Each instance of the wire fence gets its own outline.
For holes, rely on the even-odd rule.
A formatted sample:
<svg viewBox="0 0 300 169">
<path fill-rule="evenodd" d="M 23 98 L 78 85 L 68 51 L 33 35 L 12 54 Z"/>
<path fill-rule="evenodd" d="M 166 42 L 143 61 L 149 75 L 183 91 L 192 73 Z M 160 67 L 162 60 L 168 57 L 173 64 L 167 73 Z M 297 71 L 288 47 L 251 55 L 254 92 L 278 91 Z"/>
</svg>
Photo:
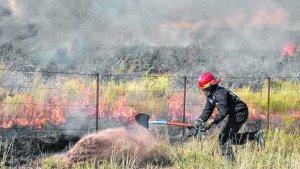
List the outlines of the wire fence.
<svg viewBox="0 0 300 169">
<path fill-rule="evenodd" d="M 151 120 L 161 119 L 159 120 L 187 122 L 192 123 L 201 113 L 206 101 L 205 96 L 199 92 L 196 77 L 161 75 L 146 76 L 140 75 L 101 75 L 97 73 L 91 74 L 70 73 L 58 72 L 26 72 L 19 70 L 2 70 L 0 72 L 0 131 L 2 135 L 11 136 L 18 132 L 31 130 L 38 133 L 58 131 L 62 131 L 75 134 L 83 134 L 100 130 L 106 128 L 124 126 L 131 126 L 135 124 L 134 116 L 138 113 L 143 112 L 151 115 Z M 248 104 L 250 115 L 250 119 L 261 120 L 265 127 L 269 127 L 273 120 L 277 121 L 282 116 L 288 116 L 300 119 L 300 108 L 299 104 L 300 100 L 300 77 L 282 77 L 278 78 L 262 77 L 220 77 L 221 81 L 221 85 L 231 90 Z"/>
</svg>

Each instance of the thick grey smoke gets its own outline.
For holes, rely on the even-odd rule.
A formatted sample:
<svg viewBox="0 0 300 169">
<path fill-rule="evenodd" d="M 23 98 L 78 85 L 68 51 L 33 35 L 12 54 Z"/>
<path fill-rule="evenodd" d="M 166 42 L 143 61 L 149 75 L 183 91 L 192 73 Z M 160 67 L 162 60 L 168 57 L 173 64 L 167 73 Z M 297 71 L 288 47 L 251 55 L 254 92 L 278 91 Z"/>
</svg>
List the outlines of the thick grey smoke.
<svg viewBox="0 0 300 169">
<path fill-rule="evenodd" d="M 26 41 L 26 44 L 38 45 L 42 46 L 72 48 L 75 41 L 79 41 L 84 44 L 75 47 L 86 45 L 113 44 L 132 43 L 137 40 L 148 45 L 186 45 L 194 41 L 206 42 L 226 48 L 251 47 L 257 48 L 272 47 L 286 41 L 296 41 L 292 35 L 300 29 L 299 23 L 299 10 L 300 2 L 295 0 L 291 1 L 256 1 L 252 0 L 248 1 L 237 1 L 233 0 L 227 1 L 219 1 L 215 0 L 209 1 L 204 0 L 196 1 L 167 0 L 163 1 L 155 0 L 150 1 L 146 0 L 121 0 L 105 1 L 90 0 L 86 1 L 76 0 L 55 1 L 49 0 L 42 1 L 34 0 L 22 1 L 11 0 L 7 1 L 2 1 L 0 11 L 2 32 L 1 41 L 6 40 Z"/>
<path fill-rule="evenodd" d="M 95 0 L 61 0 L 29 0 L 25 1 L 9 0 L 0 0 L 0 43 L 12 42 L 19 47 L 25 49 L 38 64 L 45 65 L 51 65 L 53 61 L 67 63 L 72 66 L 75 59 L 87 56 L 98 57 L 101 63 L 108 62 L 114 62 L 114 60 L 106 61 L 112 53 L 89 53 L 88 49 L 110 46 L 129 46 L 137 44 L 143 44 L 149 46 L 186 46 L 192 44 L 201 44 L 218 52 L 225 58 L 227 50 L 251 50 L 259 53 L 263 51 L 278 52 L 270 58 L 269 54 L 260 54 L 270 60 L 278 59 L 283 45 L 292 43 L 298 45 L 300 36 L 300 14 L 299 9 L 300 1 L 294 0 L 289 1 L 273 0 L 260 1 L 252 0 L 247 1 L 225 0 L 192 0 L 188 1 L 176 0 L 105 0 L 101 1 Z M 243 63 L 253 62 L 257 58 L 243 59 Z M 236 53 L 234 59 L 246 55 Z M 229 57 L 234 57 L 230 52 Z M 232 64 L 224 65 L 232 67 Z"/>
</svg>

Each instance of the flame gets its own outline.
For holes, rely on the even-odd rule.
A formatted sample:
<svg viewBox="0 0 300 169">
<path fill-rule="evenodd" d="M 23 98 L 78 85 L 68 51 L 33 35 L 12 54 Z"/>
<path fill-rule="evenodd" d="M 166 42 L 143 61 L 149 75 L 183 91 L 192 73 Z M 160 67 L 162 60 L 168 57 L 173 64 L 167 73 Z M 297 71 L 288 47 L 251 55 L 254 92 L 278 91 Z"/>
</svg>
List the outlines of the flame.
<svg viewBox="0 0 300 169">
<path fill-rule="evenodd" d="M 134 117 L 137 113 L 137 111 L 133 108 L 129 106 L 128 105 L 128 96 L 126 95 L 124 96 L 119 96 L 113 103 L 110 109 L 109 119 L 110 118 L 114 118 L 120 121 L 126 122 L 127 121 L 134 121 Z"/>
<path fill-rule="evenodd" d="M 10 128 L 14 125 L 25 126 L 33 126 L 37 128 L 43 128 L 46 124 L 61 125 L 67 123 L 68 119 L 68 116 L 73 116 L 78 117 L 77 113 L 81 113 L 88 117 L 95 117 L 96 113 L 95 103 L 94 105 L 95 95 L 90 89 L 82 88 L 79 92 L 80 97 L 72 98 L 68 97 L 60 91 L 51 92 L 45 101 L 46 103 L 41 104 L 31 96 L 27 96 L 24 102 L 24 104 L 18 105 L 13 115 L 8 115 L 8 111 L 2 104 L 0 107 L 0 128 Z M 99 99 L 99 118 L 104 119 L 113 119 L 119 122 L 125 123 L 129 125 L 134 121 L 134 116 L 138 113 L 137 109 L 129 105 L 130 98 L 128 94 L 116 97 L 118 98 L 110 103 L 102 96 Z M 173 93 L 168 100 L 168 115 L 170 115 L 172 121 L 177 121 L 182 119 L 183 109 L 184 98 L 182 93 Z M 261 113 L 254 107 L 249 107 L 249 119 L 267 119 L 267 113 L 265 112 Z M 195 114 L 186 111 L 186 119 L 195 119 Z M 271 113 L 269 118 L 282 118 L 279 113 Z M 291 117 L 300 118 L 300 112 L 295 112 L 290 115 Z M 214 115 L 218 112 L 215 111 L 213 115 Z"/>
<path fill-rule="evenodd" d="M 180 94 L 174 93 L 174 95 L 173 93 L 168 101 L 169 112 L 171 113 L 172 117 L 171 121 L 179 120 L 177 119 L 182 116 L 182 112 L 183 98 L 182 94 Z"/>
<path fill-rule="evenodd" d="M 173 93 L 169 99 L 168 102 L 169 114 L 171 117 L 171 121 L 176 121 L 181 120 L 181 119 L 183 115 L 183 106 L 184 98 L 182 94 L 174 93 Z M 194 119 L 199 115 L 190 112 L 188 111 L 186 111 L 185 115 L 186 119 Z"/>
<path fill-rule="evenodd" d="M 8 116 L 6 112 L 5 107 L 2 106 L 0 107 L 1 113 L 4 112 L 2 117 L 0 117 L 0 128 L 11 128 L 15 124 L 21 126 L 33 126 L 37 128 L 41 128 L 48 124 L 59 125 L 67 122 L 66 116 L 71 116 L 77 112 L 84 112 L 87 116 L 95 114 L 95 106 L 91 102 L 92 98 L 94 98 L 94 94 L 89 90 L 83 88 L 80 93 L 80 97 L 73 101 L 69 99 L 63 94 L 59 91 L 54 92 L 49 95 L 48 98 L 44 104 L 40 104 L 31 96 L 27 96 L 23 104 L 19 106 L 14 114 Z"/>
<path fill-rule="evenodd" d="M 249 119 L 264 119 L 262 120 L 266 119 L 266 116 L 262 114 L 259 113 L 257 109 L 253 107 L 250 107 L 248 108 L 249 112 Z"/>
<path fill-rule="evenodd" d="M 253 107 L 254 108 L 249 107 L 249 118 L 252 119 L 257 119 L 266 120 L 267 118 L 267 112 L 261 113 L 259 113 L 257 109 Z M 289 115 L 283 115 L 278 112 L 274 112 L 276 113 L 272 113 L 269 115 L 270 119 L 281 119 L 285 117 L 287 117 L 300 118 L 300 112 L 294 112 Z"/>
<path fill-rule="evenodd" d="M 291 117 L 298 118 L 300 119 L 300 112 L 295 112 L 291 114 Z"/>
<path fill-rule="evenodd" d="M 4 116 L 2 120 L 2 125 L 1 123 L 0 128 L 11 128 L 13 125 L 14 124 L 12 120 L 10 120 L 10 119 L 7 115 L 6 117 L 6 113 L 4 111 Z"/>
<path fill-rule="evenodd" d="M 260 119 L 261 120 L 265 120 L 269 117 L 267 117 L 267 112 L 264 112 L 260 113 L 257 108 L 253 107 L 249 107 L 248 110 L 249 108 L 249 119 L 256 120 Z M 272 113 L 269 115 L 270 119 L 282 119 L 282 115 L 278 112 L 274 112 L 276 113 Z"/>
<path fill-rule="evenodd" d="M 282 46 L 281 56 L 280 59 L 282 59 L 289 56 L 291 57 L 295 56 L 297 47 L 298 46 L 294 43 L 289 43 L 291 44 L 286 44 Z"/>
</svg>

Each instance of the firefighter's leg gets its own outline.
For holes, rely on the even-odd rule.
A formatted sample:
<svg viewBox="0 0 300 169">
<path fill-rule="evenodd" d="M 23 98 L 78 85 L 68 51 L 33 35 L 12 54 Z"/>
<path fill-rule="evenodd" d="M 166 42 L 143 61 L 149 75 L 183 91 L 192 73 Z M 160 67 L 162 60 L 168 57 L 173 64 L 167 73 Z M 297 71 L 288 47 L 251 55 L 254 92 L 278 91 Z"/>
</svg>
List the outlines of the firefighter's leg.
<svg viewBox="0 0 300 169">
<path fill-rule="evenodd" d="M 238 131 L 242 125 L 243 125 L 245 121 L 239 122 L 237 122 L 229 120 L 229 122 L 228 124 L 231 129 L 232 127 L 233 132 L 231 132 L 230 139 L 232 140 L 232 144 L 237 145 L 245 144 L 248 140 L 256 140 L 262 150 L 265 148 L 265 140 L 264 135 L 262 130 L 258 130 L 253 132 L 250 132 L 238 133 Z"/>
<path fill-rule="evenodd" d="M 248 135 L 246 134 L 242 134 L 238 133 L 239 130 L 244 123 L 245 123 L 246 119 L 242 121 L 236 122 L 236 120 L 234 119 L 229 118 L 229 119 L 227 123 L 227 127 L 230 128 L 231 131 L 229 137 L 230 135 L 231 143 L 235 145 L 238 144 L 244 144 L 242 143 L 246 142 Z"/>
<path fill-rule="evenodd" d="M 231 142 L 230 135 L 232 134 L 233 130 L 230 126 L 229 121 L 227 121 L 222 128 L 219 135 L 219 142 L 221 150 L 223 156 L 225 156 L 228 163 L 229 164 L 231 164 L 236 161 L 235 160 L 234 153 L 231 146 Z"/>
<path fill-rule="evenodd" d="M 234 136 L 233 136 L 232 140 L 232 144 L 239 145 L 244 144 L 249 140 L 253 140 L 257 141 L 257 142 L 262 150 L 265 148 L 265 140 L 264 135 L 262 130 L 260 130 L 252 132 L 238 133 Z"/>
<path fill-rule="evenodd" d="M 226 159 L 228 164 L 231 165 L 234 163 L 235 163 L 235 159 L 233 150 L 232 148 L 230 139 L 229 138 L 226 142 L 221 144 L 221 150 L 223 157 L 224 155 Z"/>
</svg>

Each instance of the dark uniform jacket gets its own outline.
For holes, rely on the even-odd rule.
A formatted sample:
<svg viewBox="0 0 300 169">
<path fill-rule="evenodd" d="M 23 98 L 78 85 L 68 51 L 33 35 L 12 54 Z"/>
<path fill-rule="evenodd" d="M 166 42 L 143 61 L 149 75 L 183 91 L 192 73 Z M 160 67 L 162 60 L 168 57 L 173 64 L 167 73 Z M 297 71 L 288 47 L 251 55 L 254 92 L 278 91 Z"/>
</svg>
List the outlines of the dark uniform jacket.
<svg viewBox="0 0 300 169">
<path fill-rule="evenodd" d="M 222 87 L 218 86 L 216 90 L 208 95 L 206 104 L 205 105 L 204 109 L 200 117 L 204 122 L 208 120 L 212 114 L 215 107 L 217 108 L 219 112 L 213 119 L 214 119 L 214 123 L 217 124 L 221 121 L 227 116 L 229 116 L 229 118 L 234 118 L 237 122 L 243 120 L 248 117 L 248 110 L 247 106 L 240 98 L 230 91 Z"/>
</svg>

